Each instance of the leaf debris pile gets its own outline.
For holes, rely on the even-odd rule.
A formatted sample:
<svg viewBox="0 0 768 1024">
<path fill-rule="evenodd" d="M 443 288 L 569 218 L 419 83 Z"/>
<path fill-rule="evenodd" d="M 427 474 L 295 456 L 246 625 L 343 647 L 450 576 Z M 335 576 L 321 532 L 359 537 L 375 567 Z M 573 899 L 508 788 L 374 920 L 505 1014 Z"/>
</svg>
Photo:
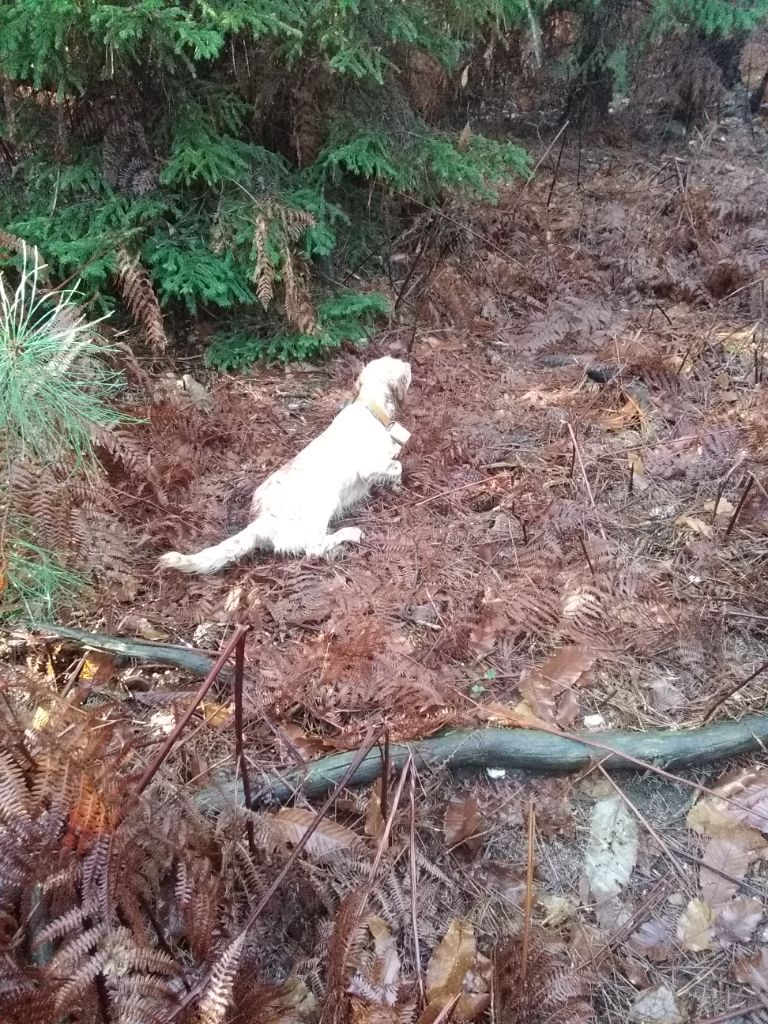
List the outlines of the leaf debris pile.
<svg viewBox="0 0 768 1024">
<path fill-rule="evenodd" d="M 545 157 L 535 181 L 509 190 L 495 209 L 433 211 L 435 244 L 418 260 L 416 239 L 402 242 L 402 310 L 415 326 L 392 328 L 364 353 L 409 355 L 415 371 L 403 492 L 377 495 L 355 518 L 365 531 L 364 546 L 329 564 L 262 557 L 208 580 L 155 574 L 151 565 L 162 550 L 199 548 L 242 526 L 253 486 L 326 425 L 349 393 L 360 358 L 347 353 L 327 368 L 255 372 L 251 379 L 216 381 L 203 407 L 162 380 L 128 411 L 144 420 L 106 434 L 100 443 L 109 481 L 102 508 L 78 510 L 100 527 L 99 542 L 80 544 L 93 563 L 94 609 L 83 625 L 216 648 L 232 622 L 250 623 L 244 731 L 250 775 L 358 746 L 372 729 L 400 741 L 514 715 L 555 728 L 687 726 L 765 706 L 765 642 L 766 456 L 763 281 L 768 255 L 766 173 L 735 129 L 679 152 L 622 143 L 579 153 L 574 139 Z M 707 1020 L 728 1008 L 763 1004 L 768 988 L 765 865 L 768 781 L 761 765 L 737 766 L 722 779 L 697 776 L 705 791 L 650 777 L 614 785 L 596 768 L 577 781 L 461 779 L 411 772 L 363 793 L 343 793 L 320 821 L 299 794 L 289 809 L 233 810 L 210 822 L 195 805 L 196 794 L 235 762 L 231 697 L 224 686 L 203 705 L 141 801 L 130 800 L 136 780 L 191 698 L 190 680 L 49 644 L 9 669 L 2 714 L 6 754 L 0 796 L 2 996 L 8 1020 L 155 1021 L 361 1022 L 526 1021 Z M 39 521 L 78 511 L 77 494 L 53 496 L 38 498 Z M 316 829 L 274 893 L 270 888 L 312 826 Z"/>
</svg>

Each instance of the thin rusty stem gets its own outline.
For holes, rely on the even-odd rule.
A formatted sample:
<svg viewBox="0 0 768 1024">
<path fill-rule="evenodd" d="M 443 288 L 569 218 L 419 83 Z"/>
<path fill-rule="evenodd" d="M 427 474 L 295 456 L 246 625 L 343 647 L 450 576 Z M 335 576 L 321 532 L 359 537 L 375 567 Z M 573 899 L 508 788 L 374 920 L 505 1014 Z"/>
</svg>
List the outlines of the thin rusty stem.
<svg viewBox="0 0 768 1024">
<path fill-rule="evenodd" d="M 532 798 L 529 803 L 528 826 L 528 851 L 526 885 L 526 895 L 524 925 L 522 944 L 522 965 L 521 980 L 524 985 L 527 976 L 530 941 L 533 895 L 534 856 L 535 852 L 535 806 Z"/>
<path fill-rule="evenodd" d="M 581 532 L 578 536 L 579 543 L 583 554 L 589 568 L 592 576 L 595 577 L 595 570 L 589 555 L 585 540 L 583 535 Z"/>
<path fill-rule="evenodd" d="M 732 475 L 741 463 L 737 461 L 730 468 L 720 483 L 717 490 L 712 511 L 711 524 L 714 527 L 717 517 L 720 500 L 729 481 Z"/>
<path fill-rule="evenodd" d="M 248 627 L 245 627 L 245 631 L 240 634 L 235 646 L 235 666 L 234 689 L 235 711 L 235 749 L 236 765 L 242 780 L 245 807 L 252 810 L 252 800 L 250 784 L 244 752 L 243 731 L 243 692 L 244 670 L 244 653 L 245 639 Z M 256 848 L 253 822 L 249 819 L 247 823 L 247 834 L 249 847 L 252 857 L 256 852 Z"/>
<path fill-rule="evenodd" d="M 369 885 L 373 883 L 379 868 L 384 852 L 387 847 L 395 816 L 399 806 L 408 773 L 413 764 L 413 758 L 409 757 L 404 766 L 392 802 L 392 807 L 386 820 L 385 825 L 369 875 L 370 880 Z"/>
<path fill-rule="evenodd" d="M 725 538 L 728 539 L 738 519 L 747 498 L 755 481 L 754 475 L 750 473 L 747 483 L 734 511 L 725 533 Z"/>
<path fill-rule="evenodd" d="M 382 818 L 386 821 L 388 814 L 388 795 L 390 768 L 390 744 L 389 729 L 384 734 L 384 745 L 382 755 L 382 769 L 381 780 L 380 803 L 380 810 Z"/>
<path fill-rule="evenodd" d="M 166 739 L 155 757 L 145 770 L 138 783 L 134 792 L 134 797 L 140 796 L 149 784 L 170 753 L 179 736 L 210 689 L 220 673 L 240 639 L 248 630 L 248 626 L 238 625 L 229 641 L 222 649 L 216 661 L 198 689 L 191 703 L 175 727 Z"/>
<path fill-rule="evenodd" d="M 709 708 L 706 712 L 702 720 L 702 724 L 706 724 L 711 718 L 717 710 L 733 696 L 745 687 L 756 678 L 768 669 L 768 661 L 764 661 L 758 668 L 742 681 L 733 686 L 716 700 Z"/>
<path fill-rule="evenodd" d="M 369 730 L 365 740 L 343 776 L 332 790 L 313 820 L 293 849 L 282 869 L 277 875 L 269 888 L 247 919 L 232 943 L 239 941 L 251 928 L 290 872 L 296 861 L 334 802 L 379 738 L 381 731 Z M 211 979 L 212 971 L 208 971 L 197 983 L 171 1013 L 168 1019 L 168 1024 L 176 1020 L 184 1011 L 188 1009 L 206 988 Z M 230 652 L 233 646 L 231 642 L 227 646 Z"/>
<path fill-rule="evenodd" d="M 568 429 L 571 439 L 575 455 L 578 461 L 581 473 L 592 508 L 597 512 L 596 504 L 591 486 L 586 471 L 575 433 L 571 424 L 567 423 Z M 603 540 L 607 540 L 606 534 L 601 522 L 598 520 L 598 525 L 601 536 Z"/>
<path fill-rule="evenodd" d="M 417 887 L 415 828 L 415 788 L 416 774 L 415 765 L 411 762 L 410 783 L 410 835 L 409 842 L 410 864 L 411 899 L 411 910 L 415 966 L 420 998 L 420 1007 L 424 1006 L 426 1001 L 423 977 L 421 967 L 421 956 L 416 897 Z"/>
<path fill-rule="evenodd" d="M 695 1024 L 724 1024 L 739 1017 L 745 1016 L 766 1009 L 768 1005 L 767 1001 L 759 1001 L 733 1008 L 717 1016 L 699 1020 Z"/>
</svg>

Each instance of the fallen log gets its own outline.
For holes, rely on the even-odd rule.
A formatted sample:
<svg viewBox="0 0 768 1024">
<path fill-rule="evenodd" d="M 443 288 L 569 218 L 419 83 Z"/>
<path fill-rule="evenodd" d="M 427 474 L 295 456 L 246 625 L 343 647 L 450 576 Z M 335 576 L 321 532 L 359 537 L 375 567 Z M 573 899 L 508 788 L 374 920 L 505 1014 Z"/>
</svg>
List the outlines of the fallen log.
<svg viewBox="0 0 768 1024">
<path fill-rule="evenodd" d="M 401 768 L 412 755 L 416 768 L 494 768 L 521 769 L 541 773 L 566 774 L 583 768 L 596 761 L 609 770 L 635 770 L 644 764 L 663 769 L 676 769 L 701 765 L 764 749 L 768 738 L 768 715 L 752 715 L 739 722 L 725 722 L 687 730 L 634 732 L 608 731 L 589 733 L 577 739 L 535 729 L 489 728 L 453 731 L 406 744 L 392 744 L 389 748 L 389 763 L 396 770 Z M 267 773 L 253 799 L 253 806 L 284 803 L 300 792 L 307 797 L 315 797 L 326 792 L 340 780 L 356 756 L 355 750 L 331 755 L 309 763 L 302 768 Z M 214 813 L 235 802 L 243 803 L 242 784 L 234 779 L 226 779 L 195 796 L 205 810 Z M 380 750 L 373 750 L 365 757 L 347 784 L 351 786 L 372 784 L 382 773 L 383 759 Z"/>
<path fill-rule="evenodd" d="M 175 667 L 203 676 L 207 675 L 215 663 L 215 659 L 206 656 L 195 650 L 174 645 L 127 639 L 104 634 L 98 634 L 53 624 L 32 622 L 27 625 L 33 631 L 75 641 L 84 648 L 116 654 L 122 657 Z"/>
<path fill-rule="evenodd" d="M 564 774 L 584 768 L 598 759 L 605 769 L 629 770 L 647 765 L 665 770 L 702 765 L 765 749 L 768 739 L 768 715 L 751 715 L 738 722 L 724 722 L 686 730 L 655 730 L 643 732 L 607 731 L 565 736 L 537 729 L 493 728 L 451 731 L 407 744 L 394 744 L 389 747 L 389 762 L 395 770 L 402 768 L 411 755 L 417 768 L 500 768 Z M 85 647 L 181 668 L 198 675 L 207 675 L 215 661 L 191 649 L 171 645 L 131 640 L 44 623 L 33 623 L 29 628 L 76 641 Z M 285 803 L 299 792 L 311 798 L 327 792 L 342 778 L 357 754 L 354 750 L 331 755 L 296 769 L 266 773 L 253 800 L 253 806 Z M 215 813 L 233 802 L 243 803 L 242 783 L 231 778 L 224 778 L 196 795 L 196 799 L 205 810 Z M 380 775 L 384 764 L 379 750 L 373 750 L 363 760 L 347 784 L 353 786 L 372 784 Z"/>
</svg>

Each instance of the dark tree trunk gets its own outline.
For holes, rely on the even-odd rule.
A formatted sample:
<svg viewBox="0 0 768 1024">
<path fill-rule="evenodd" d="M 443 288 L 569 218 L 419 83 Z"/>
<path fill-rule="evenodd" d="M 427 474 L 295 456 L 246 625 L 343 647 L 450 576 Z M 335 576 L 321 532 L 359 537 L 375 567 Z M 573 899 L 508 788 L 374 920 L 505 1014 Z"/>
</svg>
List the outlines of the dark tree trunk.
<svg viewBox="0 0 768 1024">
<path fill-rule="evenodd" d="M 583 15 L 581 34 L 576 60 L 578 71 L 569 94 L 564 118 L 580 126 L 605 119 L 608 113 L 614 90 L 614 71 L 608 62 L 616 43 L 622 36 L 623 25 L 628 5 L 627 0 L 606 0 L 601 5 L 587 7 Z"/>
<path fill-rule="evenodd" d="M 721 72 L 723 88 L 730 91 L 741 81 L 741 57 L 748 38 L 748 33 L 741 32 L 730 36 L 724 36 L 717 34 L 707 36 L 702 39 L 705 51 L 709 57 Z"/>
</svg>

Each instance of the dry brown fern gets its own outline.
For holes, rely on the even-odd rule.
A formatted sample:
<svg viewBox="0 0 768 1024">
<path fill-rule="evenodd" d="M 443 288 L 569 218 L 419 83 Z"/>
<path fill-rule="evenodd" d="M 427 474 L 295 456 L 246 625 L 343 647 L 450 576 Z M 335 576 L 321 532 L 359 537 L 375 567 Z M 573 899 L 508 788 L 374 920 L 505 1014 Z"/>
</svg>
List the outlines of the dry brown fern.
<svg viewBox="0 0 768 1024">
<path fill-rule="evenodd" d="M 316 222 L 310 213 L 270 201 L 256 216 L 252 246 L 252 257 L 254 261 L 253 279 L 258 297 L 265 310 L 273 298 L 278 266 L 271 258 L 268 251 L 268 242 L 270 234 L 280 249 L 279 269 L 283 284 L 284 309 L 290 325 L 305 333 L 311 333 L 315 328 L 315 317 L 306 281 L 306 274 L 302 263 L 293 251 L 293 247 L 306 229 Z"/>
<path fill-rule="evenodd" d="M 217 959 L 204 990 L 198 1002 L 190 1024 L 224 1024 L 231 1003 L 235 979 L 245 942 L 245 936 L 241 934 L 226 947 Z"/>
<path fill-rule="evenodd" d="M 39 276 L 43 281 L 47 281 L 49 276 L 47 266 L 38 247 L 18 236 L 0 229 L 0 249 L 5 249 L 10 252 L 14 252 L 26 259 L 31 256 Z M 0 170 L 2 166 L 2 150 L 0 146 Z"/>
<path fill-rule="evenodd" d="M 293 327 L 302 333 L 313 333 L 316 329 L 315 315 L 307 283 L 305 270 L 303 266 L 297 267 L 287 242 L 283 248 L 283 257 L 281 267 L 284 290 L 284 305 L 287 322 Z"/>
<path fill-rule="evenodd" d="M 535 351 L 550 349 L 561 345 L 571 337 L 577 337 L 581 343 L 592 334 L 591 344 L 594 344 L 594 335 L 609 328 L 615 331 L 620 325 L 622 321 L 619 313 L 597 298 L 572 295 L 559 295 L 549 305 L 547 312 L 533 320 L 525 335 L 520 337 L 519 343 L 529 349 Z"/>
<path fill-rule="evenodd" d="M 362 887 L 352 891 L 342 902 L 337 913 L 331 938 L 328 947 L 328 964 L 327 987 L 323 1006 L 322 1021 L 340 1024 L 346 1020 L 349 1000 L 347 991 L 350 980 L 358 964 L 365 939 L 367 924 L 364 913 L 367 896 L 367 889 Z"/>
<path fill-rule="evenodd" d="M 585 967 L 575 967 L 570 964 L 565 951 L 543 936 L 529 949 L 527 961 L 523 962 L 523 940 L 512 940 L 497 952 L 494 961 L 494 1003 L 498 1024 L 586 1024 L 595 1018 L 590 996 L 591 978 Z"/>
<path fill-rule="evenodd" d="M 158 184 L 158 176 L 157 163 L 149 149 L 143 129 L 138 122 L 129 121 L 110 130 L 103 143 L 103 171 L 105 180 L 110 186 L 127 195 L 134 196 L 142 196 L 155 190 Z"/>
<path fill-rule="evenodd" d="M 259 216 L 256 220 L 254 233 L 253 248 L 256 255 L 253 277 L 259 300 L 264 308 L 268 307 L 273 295 L 275 269 L 267 254 L 268 222 L 264 216 Z"/>
<path fill-rule="evenodd" d="M 167 345 L 167 338 L 163 322 L 162 312 L 148 272 L 141 264 L 138 257 L 132 256 L 124 249 L 119 249 L 117 253 L 117 264 L 115 278 L 121 296 L 137 325 L 141 326 L 147 341 L 151 347 L 153 354 L 158 355 L 164 351 Z"/>
</svg>

